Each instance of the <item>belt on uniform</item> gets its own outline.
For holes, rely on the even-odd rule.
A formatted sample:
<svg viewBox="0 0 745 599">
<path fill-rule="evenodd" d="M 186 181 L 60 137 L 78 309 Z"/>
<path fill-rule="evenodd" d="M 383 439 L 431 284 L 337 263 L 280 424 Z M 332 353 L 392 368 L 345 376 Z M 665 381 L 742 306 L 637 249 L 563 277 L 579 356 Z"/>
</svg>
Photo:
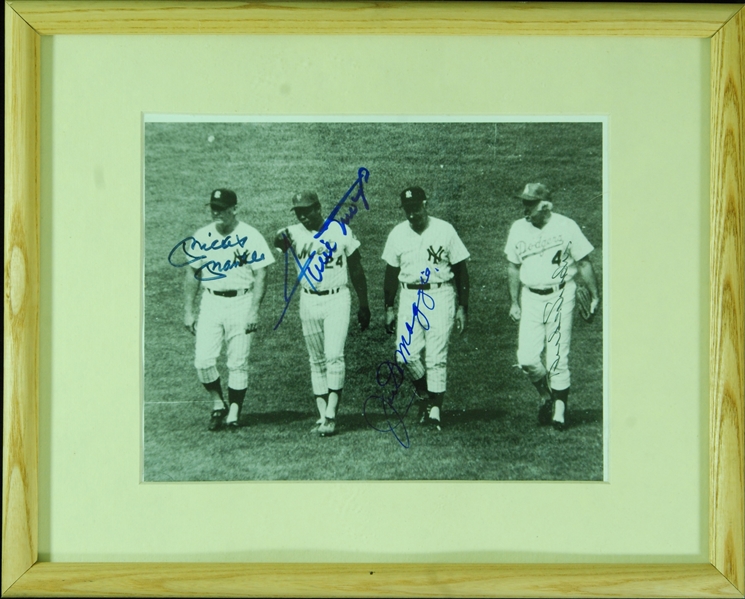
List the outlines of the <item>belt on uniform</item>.
<svg viewBox="0 0 745 599">
<path fill-rule="evenodd" d="M 563 282 L 558 285 L 553 286 L 548 288 L 527 288 L 532 292 L 536 294 L 543 295 L 547 295 L 555 292 L 564 288 L 566 283 Z"/>
<path fill-rule="evenodd" d="M 339 288 L 327 290 L 319 291 L 315 291 L 311 289 L 303 288 L 303 291 L 306 293 L 319 296 L 323 296 L 337 293 L 341 291 L 345 287 L 339 287 Z"/>
<path fill-rule="evenodd" d="M 207 288 L 207 291 L 211 294 L 223 297 L 233 297 L 245 295 L 251 291 L 251 289 L 231 290 L 220 291 Z"/>
<path fill-rule="evenodd" d="M 449 283 L 444 283 L 439 283 L 414 284 L 401 283 L 402 288 L 414 290 L 423 290 L 436 289 L 438 288 Z"/>
</svg>

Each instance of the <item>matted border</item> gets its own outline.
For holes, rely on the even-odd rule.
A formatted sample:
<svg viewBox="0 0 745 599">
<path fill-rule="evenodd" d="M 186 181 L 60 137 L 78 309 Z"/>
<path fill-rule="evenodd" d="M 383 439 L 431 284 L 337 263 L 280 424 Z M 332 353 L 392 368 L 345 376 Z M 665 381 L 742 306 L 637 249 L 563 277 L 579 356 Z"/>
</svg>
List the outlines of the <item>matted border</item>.
<svg viewBox="0 0 745 599">
<path fill-rule="evenodd" d="M 490 3 L 373 3 L 351 2 L 304 3 L 128 1 L 17 1 L 5 3 L 5 256 L 4 345 L 2 593 L 8 596 L 403 596 L 672 596 L 745 597 L 745 405 L 745 48 L 745 10 L 742 4 L 706 5 Z M 39 240 L 39 112 L 40 36 L 50 34 L 85 34 L 325 33 L 494 35 L 499 34 L 705 37 L 711 39 L 710 388 L 710 485 L 709 564 L 625 564 L 314 564 L 38 563 L 38 392 Z"/>
</svg>

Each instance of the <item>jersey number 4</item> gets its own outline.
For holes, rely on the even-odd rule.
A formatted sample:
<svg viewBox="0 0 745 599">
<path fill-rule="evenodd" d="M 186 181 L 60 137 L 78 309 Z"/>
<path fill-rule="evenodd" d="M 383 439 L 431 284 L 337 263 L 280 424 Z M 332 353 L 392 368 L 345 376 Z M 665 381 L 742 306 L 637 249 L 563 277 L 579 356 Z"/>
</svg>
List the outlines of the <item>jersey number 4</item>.
<svg viewBox="0 0 745 599">
<path fill-rule="evenodd" d="M 560 250 L 556 252 L 551 261 L 551 263 L 555 264 L 559 266 L 561 265 L 561 250 Z"/>
</svg>

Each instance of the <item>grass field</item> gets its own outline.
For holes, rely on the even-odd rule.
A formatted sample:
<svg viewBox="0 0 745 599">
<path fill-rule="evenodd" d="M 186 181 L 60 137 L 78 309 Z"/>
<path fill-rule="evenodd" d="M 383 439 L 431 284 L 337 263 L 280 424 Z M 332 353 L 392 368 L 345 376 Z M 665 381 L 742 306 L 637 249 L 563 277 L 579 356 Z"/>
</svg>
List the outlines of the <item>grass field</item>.
<svg viewBox="0 0 745 599">
<path fill-rule="evenodd" d="M 602 281 L 602 125 L 598 123 L 534 123 L 146 123 L 145 130 L 144 477 L 145 481 L 239 480 L 444 479 L 515 480 L 603 480 L 603 335 L 601 319 L 589 325 L 576 317 L 570 359 L 573 387 L 569 402 L 570 427 L 561 433 L 536 424 L 538 396 L 516 363 L 517 325 L 510 321 L 504 246 L 510 224 L 521 216 L 522 205 L 511 196 L 527 182 L 542 181 L 554 191 L 554 210 L 576 220 L 596 249 L 590 257 Z M 269 242 L 278 228 L 296 222 L 288 207 L 293 190 L 315 189 L 328 212 L 354 181 L 360 165 L 371 171 L 365 191 L 371 210 L 357 214 L 351 226 L 362 243 L 361 254 L 368 282 L 374 324 L 364 333 L 351 326 L 346 348 L 347 376 L 336 436 L 322 439 L 309 433 L 317 416 L 295 298 L 281 326 L 272 330 L 283 309 L 284 266 L 279 262 L 269 268 L 267 293 L 250 356 L 250 382 L 239 429 L 235 433 L 206 431 L 212 405 L 193 368 L 194 339 L 183 327 L 182 270 L 167 263 L 172 246 L 211 220 L 206 204 L 213 188 L 228 187 L 237 191 L 239 217 L 258 229 Z M 393 341 L 382 328 L 383 245 L 390 229 L 404 218 L 397 199 L 402 188 L 419 184 L 429 194 L 429 213 L 453 223 L 470 252 L 471 298 L 467 331 L 451 338 L 442 433 L 425 430 L 406 420 L 411 446 L 403 448 L 390 433 L 376 432 L 361 415 L 365 398 L 376 391 L 375 372 L 379 362 L 393 358 Z M 224 365 L 220 364 L 223 384 L 228 380 Z"/>
</svg>

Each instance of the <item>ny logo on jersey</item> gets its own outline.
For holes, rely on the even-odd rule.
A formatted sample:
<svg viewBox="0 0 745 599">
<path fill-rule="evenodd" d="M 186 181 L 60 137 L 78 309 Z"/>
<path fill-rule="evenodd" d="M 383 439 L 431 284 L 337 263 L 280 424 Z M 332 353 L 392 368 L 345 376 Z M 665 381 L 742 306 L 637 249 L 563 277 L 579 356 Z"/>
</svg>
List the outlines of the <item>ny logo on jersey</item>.
<svg viewBox="0 0 745 599">
<path fill-rule="evenodd" d="M 438 250 L 435 250 L 433 246 L 431 246 L 427 249 L 428 253 L 428 260 L 431 260 L 434 264 L 438 264 L 443 259 L 443 255 L 444 249 L 441 245 Z"/>
<path fill-rule="evenodd" d="M 248 259 L 249 255 L 247 250 L 242 254 L 237 250 L 235 250 L 234 255 L 234 266 L 239 266 L 237 267 L 243 266 L 249 264 Z"/>
</svg>

